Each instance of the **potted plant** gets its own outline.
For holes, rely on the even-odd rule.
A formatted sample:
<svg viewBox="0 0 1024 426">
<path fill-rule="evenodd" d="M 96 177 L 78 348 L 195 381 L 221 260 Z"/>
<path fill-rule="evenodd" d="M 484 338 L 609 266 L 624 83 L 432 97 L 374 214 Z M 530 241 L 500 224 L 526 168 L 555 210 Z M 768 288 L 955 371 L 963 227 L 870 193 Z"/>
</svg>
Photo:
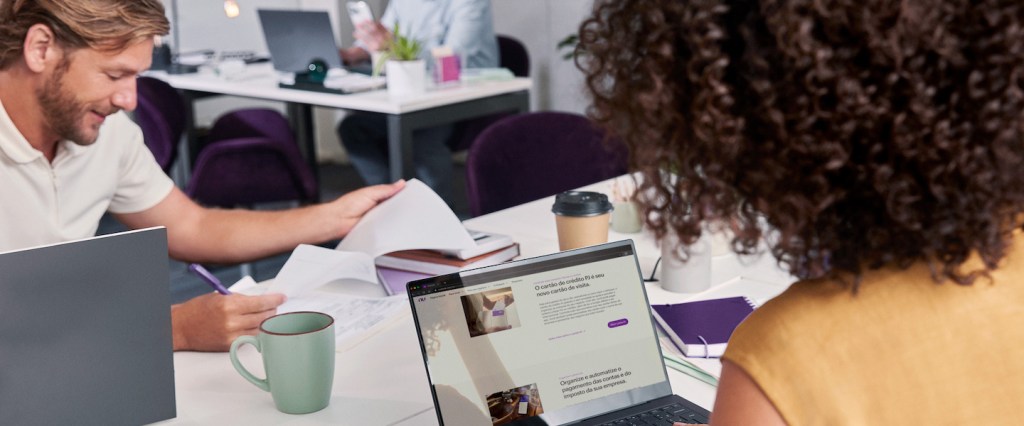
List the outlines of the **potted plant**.
<svg viewBox="0 0 1024 426">
<path fill-rule="evenodd" d="M 404 97 L 425 92 L 426 88 L 426 62 L 418 57 L 423 45 L 418 41 L 400 33 L 400 28 L 397 22 L 394 28 L 392 41 L 386 49 L 381 52 L 380 58 L 374 67 L 374 75 L 379 75 L 382 64 L 385 68 L 385 72 L 387 79 L 387 89 L 390 96 L 395 97 Z"/>
</svg>

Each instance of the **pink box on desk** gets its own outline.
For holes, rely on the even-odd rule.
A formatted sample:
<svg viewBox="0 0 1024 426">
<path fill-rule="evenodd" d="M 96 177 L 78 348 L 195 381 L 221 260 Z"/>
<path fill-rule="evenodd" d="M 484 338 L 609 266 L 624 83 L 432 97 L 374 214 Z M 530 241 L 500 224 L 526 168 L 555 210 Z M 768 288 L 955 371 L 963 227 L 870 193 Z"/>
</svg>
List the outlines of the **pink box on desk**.
<svg viewBox="0 0 1024 426">
<path fill-rule="evenodd" d="M 458 82 L 460 78 L 460 64 L 458 56 L 451 55 L 449 56 L 435 58 L 435 62 L 434 75 L 436 83 Z"/>
</svg>

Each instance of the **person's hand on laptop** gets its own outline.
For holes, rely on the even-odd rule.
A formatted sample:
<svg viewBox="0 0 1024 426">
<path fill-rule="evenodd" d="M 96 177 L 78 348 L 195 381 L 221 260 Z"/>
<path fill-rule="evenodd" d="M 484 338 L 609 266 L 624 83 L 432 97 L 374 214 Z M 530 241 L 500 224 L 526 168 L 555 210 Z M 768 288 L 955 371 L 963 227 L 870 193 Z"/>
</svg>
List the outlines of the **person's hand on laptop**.
<svg viewBox="0 0 1024 426">
<path fill-rule="evenodd" d="M 172 306 L 172 324 L 173 350 L 210 351 L 227 351 L 234 340 L 241 335 L 255 335 L 262 321 L 276 314 L 276 308 L 286 300 L 283 294 L 271 294 L 252 296 L 237 294 L 225 295 L 210 293 L 192 299 L 186 302 Z"/>
</svg>

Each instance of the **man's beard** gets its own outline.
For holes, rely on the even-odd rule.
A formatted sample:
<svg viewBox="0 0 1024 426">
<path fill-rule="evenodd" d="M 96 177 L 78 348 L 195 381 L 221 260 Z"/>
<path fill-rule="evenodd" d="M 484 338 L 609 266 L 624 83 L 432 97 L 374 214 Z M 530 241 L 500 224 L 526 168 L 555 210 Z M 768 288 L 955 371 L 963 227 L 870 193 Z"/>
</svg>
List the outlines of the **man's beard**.
<svg viewBox="0 0 1024 426">
<path fill-rule="evenodd" d="M 79 127 L 79 123 L 90 111 L 89 106 L 77 100 L 73 92 L 65 87 L 63 83 L 63 77 L 70 65 L 70 61 L 66 57 L 57 67 L 51 77 L 46 83 L 43 88 L 36 93 L 43 117 L 45 122 L 59 138 L 69 140 L 78 145 L 90 145 L 95 142 L 98 136 L 98 131 L 92 135 Z"/>
</svg>

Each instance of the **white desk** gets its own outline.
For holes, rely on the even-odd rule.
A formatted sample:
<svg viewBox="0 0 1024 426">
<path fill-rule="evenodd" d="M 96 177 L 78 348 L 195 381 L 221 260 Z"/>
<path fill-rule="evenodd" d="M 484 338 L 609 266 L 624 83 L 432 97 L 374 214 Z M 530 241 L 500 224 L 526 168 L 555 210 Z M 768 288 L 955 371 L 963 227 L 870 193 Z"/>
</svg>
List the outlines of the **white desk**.
<svg viewBox="0 0 1024 426">
<path fill-rule="evenodd" d="M 207 72 L 172 75 L 159 71 L 146 74 L 162 79 L 183 93 L 186 101 L 191 161 L 194 160 L 196 137 L 194 131 L 192 105 L 196 99 L 214 95 L 228 95 L 284 102 L 304 155 L 317 170 L 311 107 L 316 106 L 386 114 L 388 127 L 389 163 L 392 180 L 415 177 L 411 151 L 413 131 L 501 112 L 529 112 L 529 92 L 533 82 L 526 78 L 448 87 L 431 90 L 422 95 L 394 101 L 382 90 L 344 95 L 280 88 L 274 71 L 269 63 L 249 65 L 244 74 L 228 80 Z"/>
<path fill-rule="evenodd" d="M 234 369 L 225 353 L 178 353 L 174 354 L 178 417 L 168 423 L 185 424 L 305 425 L 309 424 L 362 425 L 436 425 L 436 417 L 432 409 L 432 400 L 411 315 L 407 314 L 390 328 L 370 338 L 348 351 L 338 354 L 332 400 L 329 406 L 320 412 L 299 416 L 283 414 L 275 409 L 270 395 L 247 382 Z M 761 303 L 783 291 L 793 279 L 778 270 L 770 256 L 742 261 L 730 255 L 716 257 L 712 264 L 713 288 L 698 294 L 678 294 L 664 291 L 656 283 L 648 284 L 648 294 L 653 304 L 743 295 L 749 296 Z M 543 199 L 466 221 L 466 225 L 473 229 L 510 234 L 520 243 L 523 258 L 558 251 L 553 215 L 549 212 L 554 197 Z M 715 391 L 713 387 L 669 368 L 669 376 L 674 392 L 709 409 L 713 406 Z M 633 238 L 644 274 L 649 274 L 660 253 L 650 234 L 619 234 L 612 232 L 609 240 Z M 240 357 L 252 371 L 262 372 L 257 353 L 248 344 Z M 757 279 L 764 284 L 740 288 L 732 279 L 738 275 Z M 601 182 L 585 189 L 610 192 L 609 182 Z"/>
</svg>

